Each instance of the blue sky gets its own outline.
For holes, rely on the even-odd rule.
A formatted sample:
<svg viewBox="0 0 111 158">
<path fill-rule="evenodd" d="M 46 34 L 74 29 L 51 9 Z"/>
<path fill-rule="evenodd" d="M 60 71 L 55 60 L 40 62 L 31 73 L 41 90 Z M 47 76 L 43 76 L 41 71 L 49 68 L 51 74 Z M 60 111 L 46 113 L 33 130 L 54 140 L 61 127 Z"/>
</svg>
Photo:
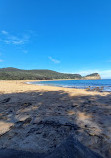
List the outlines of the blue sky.
<svg viewBox="0 0 111 158">
<path fill-rule="evenodd" d="M 111 78 L 111 0 L 46 0 L 0 0 L 0 67 L 14 67 L 24 69 L 49 69 L 61 72 L 74 73 L 80 73 L 84 75 L 95 72 L 99 72 L 103 78 Z"/>
</svg>

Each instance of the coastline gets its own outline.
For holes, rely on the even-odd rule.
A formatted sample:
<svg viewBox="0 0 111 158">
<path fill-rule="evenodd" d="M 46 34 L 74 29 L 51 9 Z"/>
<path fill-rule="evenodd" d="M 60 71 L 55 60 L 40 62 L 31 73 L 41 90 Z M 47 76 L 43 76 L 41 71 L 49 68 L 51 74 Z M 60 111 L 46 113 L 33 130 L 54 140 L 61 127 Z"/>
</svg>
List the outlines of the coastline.
<svg viewBox="0 0 111 158">
<path fill-rule="evenodd" d="M 92 91 L 107 92 L 111 92 L 111 88 L 110 87 L 111 83 L 108 83 L 110 84 L 106 86 L 106 82 L 105 84 L 104 79 L 102 80 L 103 79 L 99 80 L 99 82 L 95 80 L 97 82 L 94 82 L 94 80 L 42 80 L 36 81 L 27 82 L 25 83 L 30 84 L 42 86 L 48 86 L 59 87 L 68 88 L 79 89 L 83 89 L 88 91 Z M 76 84 L 78 83 L 74 81 L 81 81 L 80 83 L 82 84 Z M 71 81 L 69 82 L 65 82 L 66 81 Z M 72 83 L 70 82 L 73 81 Z M 65 81 L 63 82 L 61 81 Z M 61 82 L 58 82 L 59 81 Z M 87 81 L 89 82 L 86 82 Z"/>
<path fill-rule="evenodd" d="M 25 82 L 31 82 L 36 80 L 16 80 L 10 81 L 2 80 L 0 83 L 0 148 L 5 147 L 3 148 L 11 149 L 28 151 L 35 152 L 45 152 L 54 150 L 61 142 L 71 134 L 87 147 L 100 154 L 105 158 L 110 158 L 111 144 L 111 129 L 110 125 L 111 119 L 111 92 L 101 92 L 87 91 L 83 89 L 67 88 L 62 87 L 46 86 L 28 84 Z M 58 124 L 61 126 L 58 128 Z"/>
<path fill-rule="evenodd" d="M 66 91 L 70 93 L 70 92 L 81 93 L 89 95 L 91 94 L 92 95 L 106 95 L 111 93 L 109 92 L 104 92 L 100 93 L 102 92 L 92 91 L 88 91 L 85 89 L 70 88 L 62 87 L 53 86 L 45 85 L 46 86 L 42 85 L 28 84 L 26 83 L 29 82 L 44 81 L 51 81 L 49 80 L 0 80 L 0 94 L 1 92 L 5 94 L 7 93 L 20 92 L 30 91 L 41 90 L 39 91 L 43 90 L 46 91 L 44 90 L 49 91 L 47 90 L 51 91 L 50 90 L 54 91 L 57 90 L 55 91 L 61 90 Z M 55 81 L 54 79 L 53 81 Z"/>
</svg>

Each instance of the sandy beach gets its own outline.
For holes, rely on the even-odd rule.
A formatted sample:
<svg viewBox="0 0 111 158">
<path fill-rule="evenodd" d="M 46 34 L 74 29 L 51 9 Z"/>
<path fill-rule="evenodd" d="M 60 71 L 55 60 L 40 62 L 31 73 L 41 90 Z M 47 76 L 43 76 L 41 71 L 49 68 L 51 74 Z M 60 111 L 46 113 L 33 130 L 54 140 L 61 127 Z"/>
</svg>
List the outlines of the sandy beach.
<svg viewBox="0 0 111 158">
<path fill-rule="evenodd" d="M 0 148 L 14 149 L 19 150 L 27 151 L 38 152 L 42 153 L 52 151 L 66 138 L 70 135 L 72 135 L 76 138 L 83 144 L 101 155 L 105 158 L 111 158 L 111 92 L 99 92 L 89 91 L 78 89 L 67 88 L 47 86 L 43 86 L 27 84 L 26 82 L 31 82 L 29 81 L 18 81 L 0 81 Z"/>
</svg>

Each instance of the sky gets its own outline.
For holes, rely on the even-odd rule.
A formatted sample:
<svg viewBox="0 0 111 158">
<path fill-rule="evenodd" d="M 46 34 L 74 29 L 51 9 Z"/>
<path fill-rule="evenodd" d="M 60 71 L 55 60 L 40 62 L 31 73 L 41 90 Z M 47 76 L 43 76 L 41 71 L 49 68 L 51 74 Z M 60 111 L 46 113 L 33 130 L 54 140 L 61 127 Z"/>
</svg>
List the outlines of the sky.
<svg viewBox="0 0 111 158">
<path fill-rule="evenodd" d="M 98 72 L 104 78 L 111 78 L 111 0 L 0 0 L 0 68 L 7 67 L 14 67 L 22 69 L 47 69 L 54 70 L 59 72 L 74 73 L 79 73 L 83 76 L 94 72 Z"/>
</svg>

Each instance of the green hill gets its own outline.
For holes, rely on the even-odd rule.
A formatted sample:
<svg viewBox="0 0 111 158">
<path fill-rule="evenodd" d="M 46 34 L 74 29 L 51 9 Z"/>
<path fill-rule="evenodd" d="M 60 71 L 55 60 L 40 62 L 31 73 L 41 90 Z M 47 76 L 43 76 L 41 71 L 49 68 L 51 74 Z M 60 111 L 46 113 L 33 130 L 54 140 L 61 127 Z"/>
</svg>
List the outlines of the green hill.
<svg viewBox="0 0 111 158">
<path fill-rule="evenodd" d="M 0 80 L 47 80 L 52 79 L 50 80 L 55 79 L 74 79 L 78 78 L 76 79 L 81 79 L 82 77 L 81 75 L 77 74 L 72 74 L 60 73 L 55 71 L 49 70 L 23 70 L 15 68 L 7 67 L 9 68 L 1 68 L 0 71 Z"/>
<path fill-rule="evenodd" d="M 55 71 L 49 70 L 23 70 L 15 68 L 9 67 L 7 68 L 1 68 L 0 71 L 0 80 L 46 80 L 61 79 L 83 79 L 83 77 L 82 76 L 78 74 L 74 74 L 60 73 Z"/>
</svg>

